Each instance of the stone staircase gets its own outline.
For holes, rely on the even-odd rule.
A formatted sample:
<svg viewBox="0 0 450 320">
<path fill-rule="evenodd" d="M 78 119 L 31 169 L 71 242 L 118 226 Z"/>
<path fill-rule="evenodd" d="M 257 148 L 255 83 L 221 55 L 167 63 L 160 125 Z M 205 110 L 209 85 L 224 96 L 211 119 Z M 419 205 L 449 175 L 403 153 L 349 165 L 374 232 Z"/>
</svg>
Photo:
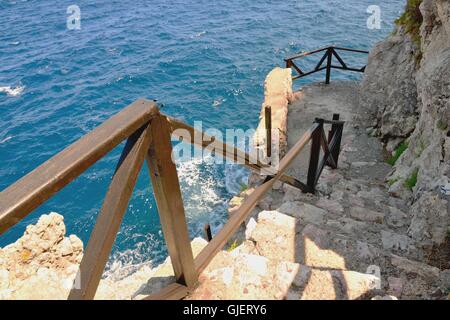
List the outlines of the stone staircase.
<svg viewBox="0 0 450 320">
<path fill-rule="evenodd" d="M 345 164 L 347 153 L 354 149 L 345 143 L 341 159 L 344 163 L 343 168 L 334 171 L 326 169 L 321 178 L 316 195 L 308 195 L 288 185 L 281 185 L 277 191 L 282 197 L 279 205 L 272 199 L 263 204 L 267 210 L 256 208 L 255 217 L 248 221 L 245 230 L 245 241 L 238 247 L 230 252 L 221 252 L 201 276 L 201 286 L 188 298 L 193 299 L 356 299 L 380 297 L 386 298 L 419 299 L 446 298 L 445 287 L 449 272 L 422 262 L 427 260 L 424 250 L 407 235 L 410 218 L 407 205 L 404 201 L 390 196 L 384 184 L 361 178 L 351 178 L 353 170 L 362 164 Z M 384 166 L 383 162 L 363 165 Z M 276 198 L 273 193 L 269 197 Z"/>
<path fill-rule="evenodd" d="M 390 196 L 385 179 L 391 168 L 383 159 L 383 150 L 380 142 L 371 135 L 371 129 L 366 129 L 367 119 L 364 114 L 350 109 L 346 113 L 347 120 L 338 170 L 325 169 L 320 179 L 315 195 L 305 194 L 289 185 L 278 183 L 272 192 L 260 203 L 243 231 L 242 244 L 230 252 L 222 251 L 200 277 L 200 285 L 187 299 L 445 299 L 450 282 L 450 270 L 442 270 L 428 263 L 432 260 L 427 254 L 426 244 L 418 243 L 408 235 L 411 218 L 409 205 L 404 200 Z"/>
</svg>

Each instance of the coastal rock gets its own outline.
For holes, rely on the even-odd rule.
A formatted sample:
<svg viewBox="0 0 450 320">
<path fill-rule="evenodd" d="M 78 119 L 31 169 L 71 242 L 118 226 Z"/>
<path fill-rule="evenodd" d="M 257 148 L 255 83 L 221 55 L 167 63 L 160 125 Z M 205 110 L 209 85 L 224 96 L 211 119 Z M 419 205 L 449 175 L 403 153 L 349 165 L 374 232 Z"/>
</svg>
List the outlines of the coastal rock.
<svg viewBox="0 0 450 320">
<path fill-rule="evenodd" d="M 449 199 L 439 193 L 440 187 L 450 182 L 450 97 L 449 93 L 450 83 L 450 2 L 446 0 L 423 0 L 419 8 L 422 18 L 420 30 L 407 33 L 404 27 L 398 27 L 390 37 L 376 46 L 371 52 L 365 74 L 361 94 L 361 106 L 369 110 L 377 110 L 377 114 L 371 117 L 377 119 L 377 126 L 389 152 L 393 152 L 402 138 L 407 144 L 407 148 L 396 162 L 388 179 L 391 183 L 389 191 L 391 195 L 402 198 L 411 204 L 412 221 L 409 225 L 408 235 L 430 255 L 445 255 L 445 247 L 445 243 L 450 225 Z M 398 226 L 406 224 L 402 217 Z M 390 226 L 398 225 L 395 221 Z"/>
<path fill-rule="evenodd" d="M 418 242 L 420 242 L 429 239 L 437 245 L 443 244 L 447 236 L 450 224 L 450 215 L 448 212 L 448 201 L 440 198 L 440 196 L 431 192 L 427 192 L 411 207 L 412 216 L 412 220 L 407 233 Z"/>
<path fill-rule="evenodd" d="M 266 78 L 264 86 L 265 90 L 265 98 L 261 112 L 260 121 L 254 137 L 254 144 L 257 149 L 261 150 L 265 155 L 266 145 L 265 110 L 266 105 L 271 107 L 272 131 L 272 145 L 276 152 L 280 151 L 280 157 L 286 153 L 287 145 L 287 124 L 288 104 L 293 99 L 292 86 L 292 77 L 290 68 L 279 68 L 277 67 L 270 72 Z"/>
<path fill-rule="evenodd" d="M 361 95 L 362 104 L 376 117 L 382 138 L 395 137 L 406 137 L 414 130 L 417 119 L 416 113 L 417 107 L 417 87 L 413 76 L 416 69 L 414 54 L 418 51 L 418 47 L 414 43 L 406 34 L 403 29 L 399 29 L 395 35 L 382 42 L 378 43 L 371 51 L 362 86 Z"/>
<path fill-rule="evenodd" d="M 83 245 L 80 239 L 74 235 L 65 238 L 66 229 L 63 216 L 56 213 L 41 216 L 35 225 L 29 225 L 21 238 L 0 250 L 0 286 L 4 292 L 9 293 L 1 296 L 5 299 L 66 299 L 78 269 L 83 253 Z"/>
</svg>

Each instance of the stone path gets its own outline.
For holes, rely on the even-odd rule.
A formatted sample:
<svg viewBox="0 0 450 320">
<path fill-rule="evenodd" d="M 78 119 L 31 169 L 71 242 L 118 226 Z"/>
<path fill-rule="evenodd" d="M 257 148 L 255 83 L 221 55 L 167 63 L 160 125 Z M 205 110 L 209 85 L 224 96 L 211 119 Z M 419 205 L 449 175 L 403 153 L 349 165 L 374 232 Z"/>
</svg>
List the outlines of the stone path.
<svg viewBox="0 0 450 320">
<path fill-rule="evenodd" d="M 200 286 L 188 299 L 359 299 L 363 298 L 412 299 L 443 299 L 447 297 L 446 291 L 450 284 L 450 270 L 442 270 L 427 263 L 431 260 L 414 240 L 406 234 L 411 221 L 408 203 L 390 196 L 384 179 L 391 169 L 383 160 L 383 151 L 380 142 L 370 134 L 368 117 L 366 111 L 360 109 L 358 101 L 358 84 L 354 82 L 335 82 L 328 86 L 318 84 L 306 87 L 297 94 L 298 100 L 290 105 L 288 123 L 288 144 L 290 148 L 310 125 L 315 117 L 329 118 L 333 112 L 341 113 L 341 119 L 347 121 L 344 131 L 342 150 L 338 170 L 325 169 L 317 186 L 318 192 L 314 195 L 307 195 L 292 187 L 280 183 L 258 206 L 245 229 L 245 241 L 237 248 L 230 252 L 224 251 L 220 253 L 202 275 Z M 303 177 L 308 157 L 307 153 L 295 163 L 290 173 L 297 177 Z"/>
</svg>

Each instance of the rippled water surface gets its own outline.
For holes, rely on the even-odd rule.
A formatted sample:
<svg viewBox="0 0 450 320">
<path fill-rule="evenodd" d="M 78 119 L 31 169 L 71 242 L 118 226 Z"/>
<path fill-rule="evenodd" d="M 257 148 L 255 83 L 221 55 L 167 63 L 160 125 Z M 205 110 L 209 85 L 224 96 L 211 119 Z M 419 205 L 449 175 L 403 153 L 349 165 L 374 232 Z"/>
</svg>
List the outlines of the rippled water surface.
<svg viewBox="0 0 450 320">
<path fill-rule="evenodd" d="M 283 64 L 283 58 L 294 53 L 330 44 L 367 49 L 390 32 L 393 20 L 400 14 L 404 1 L 347 0 L 273 1 L 237 0 L 221 1 L 209 0 L 147 1 L 131 0 L 112 1 L 59 0 L 11 1 L 0 0 L 0 191 L 8 186 L 139 97 L 156 99 L 164 105 L 163 111 L 192 124 L 194 120 L 202 120 L 204 127 L 249 129 L 256 126 L 263 95 L 264 76 L 275 66 Z M 240 189 L 248 173 L 240 167 L 193 160 L 178 164 L 191 237 L 201 235 L 203 223 L 209 222 L 216 231 L 226 218 L 227 200 Z M 27 224 L 35 222 L 39 215 L 52 211 L 63 213 L 69 233 L 78 234 L 86 244 L 123 145 L 121 145 L 53 198 L 0 238 L 0 247 L 16 240 L 23 232 Z M 109 266 L 118 266 L 151 260 L 158 262 L 166 254 L 148 174 L 144 169 L 141 174 L 113 250 Z M 381 30 L 369 30 L 366 26 L 368 5 L 380 5 L 383 22 Z M 81 30 L 66 29 L 67 6 L 77 4 L 81 10 Z M 339 73 L 335 77 L 354 80 L 358 75 Z M 351 62 L 364 63 L 364 59 L 348 56 Z"/>
</svg>

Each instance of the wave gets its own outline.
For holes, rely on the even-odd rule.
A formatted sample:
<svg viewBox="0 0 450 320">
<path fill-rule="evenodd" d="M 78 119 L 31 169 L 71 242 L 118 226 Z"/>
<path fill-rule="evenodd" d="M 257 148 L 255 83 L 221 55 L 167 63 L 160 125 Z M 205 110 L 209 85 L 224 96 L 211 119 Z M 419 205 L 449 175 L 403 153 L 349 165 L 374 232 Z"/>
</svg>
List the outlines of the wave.
<svg viewBox="0 0 450 320">
<path fill-rule="evenodd" d="M 216 163 L 213 155 L 207 154 L 202 157 L 196 157 L 183 161 L 177 161 L 177 170 L 184 201 L 186 217 L 191 238 L 203 236 L 203 228 L 206 223 L 210 224 L 213 234 L 221 229 L 228 216 L 227 210 L 228 206 L 228 201 L 234 195 L 239 193 L 248 180 L 248 170 L 239 165 Z M 164 260 L 167 254 L 162 243 L 151 247 L 147 244 L 161 241 L 153 234 L 137 235 L 130 229 L 124 228 L 120 231 L 125 234 L 127 238 L 142 236 L 144 240 L 137 243 L 133 248 L 114 252 L 108 262 L 104 276 L 113 279 L 120 279 L 133 273 L 144 267 L 153 268 Z"/>
<path fill-rule="evenodd" d="M 7 137 L 1 140 L 0 139 L 0 144 L 1 144 L 5 143 L 13 138 L 13 136 L 7 136 Z"/>
<path fill-rule="evenodd" d="M 11 96 L 20 96 L 24 90 L 26 88 L 23 86 L 19 86 L 12 88 L 14 87 L 6 86 L 2 86 L 4 87 L 0 87 L 0 93 L 6 93 L 6 95 Z"/>
</svg>

